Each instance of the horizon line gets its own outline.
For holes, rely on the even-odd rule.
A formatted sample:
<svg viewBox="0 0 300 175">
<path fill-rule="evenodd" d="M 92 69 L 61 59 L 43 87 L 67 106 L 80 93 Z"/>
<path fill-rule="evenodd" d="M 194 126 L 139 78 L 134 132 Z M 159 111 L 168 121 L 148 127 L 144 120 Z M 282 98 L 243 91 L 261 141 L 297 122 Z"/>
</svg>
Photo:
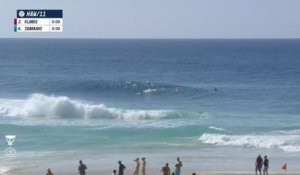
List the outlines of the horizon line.
<svg viewBox="0 0 300 175">
<path fill-rule="evenodd" d="M 0 37 L 0 39 L 86 39 L 105 40 L 299 40 L 300 38 L 278 38 L 106 38 L 88 37 Z"/>
</svg>

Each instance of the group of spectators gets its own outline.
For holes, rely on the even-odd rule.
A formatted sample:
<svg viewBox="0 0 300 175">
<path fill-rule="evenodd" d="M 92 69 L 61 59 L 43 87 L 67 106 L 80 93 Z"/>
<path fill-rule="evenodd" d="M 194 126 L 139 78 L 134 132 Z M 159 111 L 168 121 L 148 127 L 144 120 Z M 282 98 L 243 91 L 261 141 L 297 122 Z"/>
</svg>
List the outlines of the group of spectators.
<svg viewBox="0 0 300 175">
<path fill-rule="evenodd" d="M 258 171 L 260 175 L 261 175 L 261 171 L 263 168 L 263 175 L 268 175 L 269 161 L 266 155 L 265 155 L 263 160 L 260 154 L 259 154 L 256 159 L 255 167 L 255 171 L 256 175 L 257 175 Z"/>
</svg>

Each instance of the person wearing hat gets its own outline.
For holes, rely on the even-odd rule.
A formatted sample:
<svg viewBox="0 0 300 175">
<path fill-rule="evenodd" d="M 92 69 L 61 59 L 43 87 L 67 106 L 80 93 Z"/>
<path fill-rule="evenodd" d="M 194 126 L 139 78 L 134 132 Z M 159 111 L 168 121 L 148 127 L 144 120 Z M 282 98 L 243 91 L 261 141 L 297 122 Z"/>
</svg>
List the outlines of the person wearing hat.
<svg viewBox="0 0 300 175">
<path fill-rule="evenodd" d="M 133 174 L 134 175 L 138 175 L 139 174 L 139 170 L 140 164 L 139 158 L 137 158 L 134 160 L 136 163 L 136 165 L 135 170 Z"/>
<path fill-rule="evenodd" d="M 268 175 L 269 161 L 266 155 L 264 157 L 263 166 L 264 164 L 263 171 L 263 175 Z"/>
<path fill-rule="evenodd" d="M 147 158 L 144 157 L 140 160 L 142 160 L 142 175 L 145 175 L 146 173 L 146 168 L 145 170 L 146 166 L 146 162 L 145 159 Z"/>
</svg>

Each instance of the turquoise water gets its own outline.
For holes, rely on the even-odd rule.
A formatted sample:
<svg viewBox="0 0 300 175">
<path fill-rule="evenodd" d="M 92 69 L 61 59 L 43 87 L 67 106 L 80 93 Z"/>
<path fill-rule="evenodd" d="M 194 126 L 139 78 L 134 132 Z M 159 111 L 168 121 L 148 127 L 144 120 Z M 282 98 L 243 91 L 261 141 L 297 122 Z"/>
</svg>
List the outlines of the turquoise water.
<svg viewBox="0 0 300 175">
<path fill-rule="evenodd" d="M 24 162 L 29 161 L 60 167 L 61 161 L 70 165 L 78 159 L 84 159 L 105 164 L 108 169 L 114 168 L 114 163 L 120 158 L 130 165 L 135 157 L 147 156 L 153 167 L 160 167 L 165 162 L 175 160 L 178 155 L 186 162 L 185 168 L 207 171 L 252 171 L 254 160 L 257 154 L 268 154 L 274 167 L 272 171 L 277 171 L 283 161 L 288 162 L 292 171 L 298 171 L 300 148 L 299 102 L 300 96 L 300 40 L 86 40 L 22 39 L 0 39 L 0 46 L 0 135 L 1 160 L 4 167 L 24 168 Z M 7 160 L 4 149 L 8 147 L 4 137 L 7 133 L 17 135 L 13 146 L 17 152 L 14 158 Z M 239 162 L 236 167 L 231 165 L 235 162 Z M 44 160 L 45 155 L 50 159 Z"/>
</svg>

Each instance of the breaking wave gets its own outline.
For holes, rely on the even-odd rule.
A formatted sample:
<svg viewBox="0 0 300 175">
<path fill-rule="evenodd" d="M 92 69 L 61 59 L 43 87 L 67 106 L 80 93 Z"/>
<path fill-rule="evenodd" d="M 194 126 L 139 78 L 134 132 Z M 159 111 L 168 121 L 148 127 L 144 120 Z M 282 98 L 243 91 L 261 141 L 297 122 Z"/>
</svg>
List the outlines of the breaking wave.
<svg viewBox="0 0 300 175">
<path fill-rule="evenodd" d="M 57 96 L 49 96 L 42 94 L 33 94 L 26 100 L 6 100 L 4 99 L 0 100 L 0 115 L 15 117 L 32 118 L 46 118 L 81 119 L 79 118 L 86 119 L 141 119 L 163 119 L 184 117 L 193 116 L 201 116 L 201 113 L 182 113 L 170 110 L 133 110 L 114 108 L 107 107 L 105 104 L 89 104 L 71 99 L 67 97 L 63 96 L 55 97 Z"/>
</svg>

